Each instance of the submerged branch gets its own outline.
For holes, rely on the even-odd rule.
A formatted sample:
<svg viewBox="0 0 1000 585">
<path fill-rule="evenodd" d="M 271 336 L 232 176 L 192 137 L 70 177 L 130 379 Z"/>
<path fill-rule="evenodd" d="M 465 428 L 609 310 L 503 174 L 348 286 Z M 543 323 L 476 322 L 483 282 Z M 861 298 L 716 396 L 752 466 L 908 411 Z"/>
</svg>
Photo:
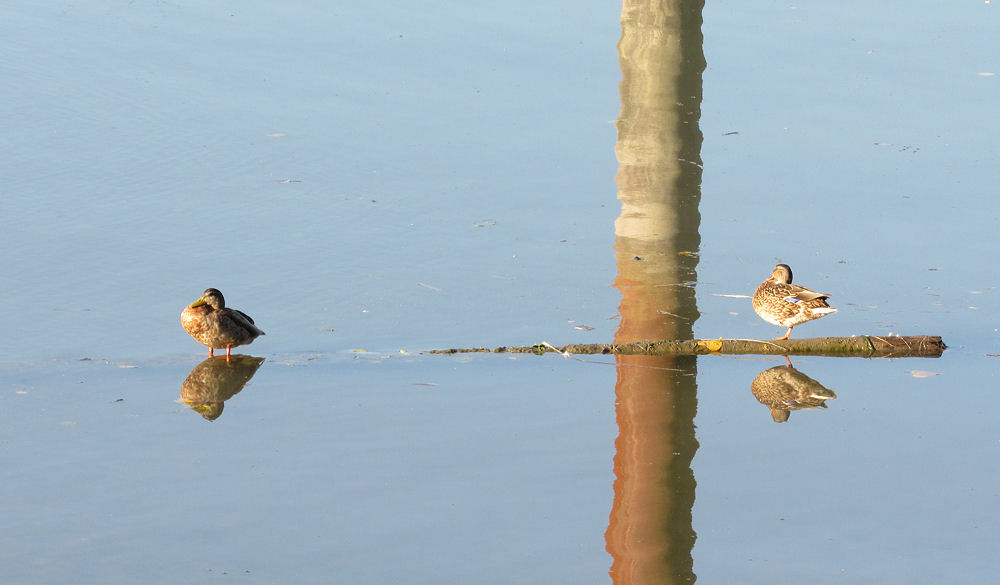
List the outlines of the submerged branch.
<svg viewBox="0 0 1000 585">
<path fill-rule="evenodd" d="M 883 337 L 871 335 L 867 336 L 813 338 L 768 341 L 747 339 L 685 340 L 646 341 L 616 344 L 573 344 L 557 347 L 545 342 L 530 346 L 487 348 L 458 348 L 428 351 L 433 354 L 478 353 L 527 353 L 542 354 L 548 352 L 567 354 L 677 355 L 701 355 L 718 354 L 741 355 L 749 354 L 768 355 L 807 355 L 845 357 L 939 357 L 946 347 L 940 336 L 893 336 Z"/>
</svg>

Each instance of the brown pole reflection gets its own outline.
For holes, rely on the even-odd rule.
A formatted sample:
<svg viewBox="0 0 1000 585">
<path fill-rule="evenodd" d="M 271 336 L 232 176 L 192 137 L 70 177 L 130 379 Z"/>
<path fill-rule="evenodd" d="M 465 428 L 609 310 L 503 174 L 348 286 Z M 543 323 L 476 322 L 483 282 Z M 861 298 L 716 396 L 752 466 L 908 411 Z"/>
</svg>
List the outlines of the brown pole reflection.
<svg viewBox="0 0 1000 585">
<path fill-rule="evenodd" d="M 616 179 L 622 211 L 615 223 L 618 274 L 615 283 L 622 296 L 616 342 L 656 339 L 690 339 L 698 314 L 694 290 L 699 246 L 701 160 L 700 153 L 702 138 L 699 126 L 704 64 L 701 30 L 703 2 L 672 0 L 624 0 L 618 49 L 622 77 L 616 153 L 620 164 Z M 607 551 L 614 557 L 610 573 L 614 583 L 634 585 L 695 582 L 692 554 L 696 536 L 691 521 L 696 488 L 691 463 L 698 446 L 693 426 L 697 407 L 695 357 L 617 356 L 616 415 L 619 428 L 614 461 L 614 501 L 606 534 Z"/>
</svg>

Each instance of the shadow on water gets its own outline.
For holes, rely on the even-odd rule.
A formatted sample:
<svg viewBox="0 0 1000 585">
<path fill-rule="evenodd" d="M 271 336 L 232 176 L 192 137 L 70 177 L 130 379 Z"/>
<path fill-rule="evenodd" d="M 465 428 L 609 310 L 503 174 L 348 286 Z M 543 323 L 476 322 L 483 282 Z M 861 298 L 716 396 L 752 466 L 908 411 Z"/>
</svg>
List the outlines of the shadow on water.
<svg viewBox="0 0 1000 585">
<path fill-rule="evenodd" d="M 622 208 L 614 229 L 621 322 L 615 337 L 616 343 L 655 339 L 691 339 L 698 314 L 695 295 L 700 237 L 701 131 L 699 126 L 704 62 L 701 27 L 703 2 L 651 2 L 624 0 L 621 18 L 622 35 L 617 48 L 623 78 L 620 85 L 621 102 L 616 149 L 619 166 L 616 181 Z M 694 422 L 697 409 L 696 357 L 622 356 L 617 357 L 616 416 L 619 432 L 614 460 L 614 500 L 606 536 L 606 548 L 613 558 L 610 574 L 615 583 L 691 583 L 695 581 L 692 552 L 696 538 L 691 519 L 696 485 L 691 463 L 698 448 Z"/>
<path fill-rule="evenodd" d="M 757 375 L 751 384 L 751 390 L 755 398 L 762 404 L 768 407 L 775 422 L 779 423 L 788 421 L 791 411 L 826 407 L 825 401 L 837 398 L 836 392 L 824 387 L 821 383 L 798 370 L 789 361 L 787 365 L 769 368 Z"/>
<path fill-rule="evenodd" d="M 265 358 L 242 355 L 233 355 L 228 359 L 222 356 L 209 357 L 193 368 L 181 386 L 181 400 L 210 422 L 220 417 L 223 411 L 225 402 L 240 392 L 253 376 L 265 360 Z"/>
</svg>

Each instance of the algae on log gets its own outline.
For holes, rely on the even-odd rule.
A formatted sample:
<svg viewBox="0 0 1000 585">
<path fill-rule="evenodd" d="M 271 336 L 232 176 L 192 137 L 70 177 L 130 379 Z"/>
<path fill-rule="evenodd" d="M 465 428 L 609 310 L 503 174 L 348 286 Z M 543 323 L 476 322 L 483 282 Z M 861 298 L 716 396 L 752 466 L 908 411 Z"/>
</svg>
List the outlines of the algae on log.
<svg viewBox="0 0 1000 585">
<path fill-rule="evenodd" d="M 883 336 L 867 336 L 812 338 L 767 341 L 746 339 L 674 340 L 647 341 L 616 344 L 572 344 L 556 348 L 547 342 L 530 346 L 487 348 L 459 348 L 428 351 L 433 354 L 476 353 L 527 353 L 542 354 L 548 352 L 567 354 L 683 355 L 700 355 L 719 354 L 742 355 L 750 354 L 769 355 L 807 355 L 841 357 L 940 357 L 946 347 L 940 336 Z"/>
</svg>

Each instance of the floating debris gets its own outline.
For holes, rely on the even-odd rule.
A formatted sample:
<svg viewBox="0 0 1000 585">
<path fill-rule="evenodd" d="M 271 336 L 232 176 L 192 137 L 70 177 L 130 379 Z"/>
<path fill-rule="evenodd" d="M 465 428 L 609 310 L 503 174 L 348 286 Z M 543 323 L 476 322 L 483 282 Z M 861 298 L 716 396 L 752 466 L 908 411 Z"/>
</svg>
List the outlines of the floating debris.
<svg viewBox="0 0 1000 585">
<path fill-rule="evenodd" d="M 697 345 L 706 349 L 712 352 L 717 352 L 721 350 L 723 345 L 722 337 L 717 339 L 701 340 L 697 340 Z"/>
<path fill-rule="evenodd" d="M 114 366 L 119 368 L 128 369 L 138 368 L 140 366 L 117 362 L 113 362 L 107 359 L 103 359 L 104 364 L 107 365 Z"/>
</svg>

